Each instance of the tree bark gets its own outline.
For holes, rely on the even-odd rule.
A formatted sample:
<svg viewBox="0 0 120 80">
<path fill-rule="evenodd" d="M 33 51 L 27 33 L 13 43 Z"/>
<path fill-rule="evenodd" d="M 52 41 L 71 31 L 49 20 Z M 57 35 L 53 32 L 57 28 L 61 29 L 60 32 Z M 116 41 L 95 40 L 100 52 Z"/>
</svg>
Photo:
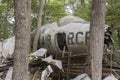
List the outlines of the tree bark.
<svg viewBox="0 0 120 80">
<path fill-rule="evenodd" d="M 40 9 L 39 10 L 37 20 L 37 25 L 34 39 L 33 46 L 33 50 L 31 51 L 36 51 L 37 50 L 38 42 L 40 34 L 40 30 L 42 23 L 42 16 L 45 2 L 45 0 L 39 0 Z"/>
<path fill-rule="evenodd" d="M 30 43 L 29 45 L 30 45 L 29 47 L 28 45 L 29 49 L 29 53 L 31 50 L 31 4 L 31 0 L 27 0 L 27 12 L 28 24 L 28 30 L 30 34 L 30 36 L 29 34 L 30 39 L 28 43 Z"/>
<path fill-rule="evenodd" d="M 47 1 L 45 0 L 44 6 L 43 13 L 44 14 L 42 20 L 43 18 L 42 23 L 43 24 L 47 23 L 46 22 L 46 15 L 47 5 Z"/>
<path fill-rule="evenodd" d="M 28 12 L 29 14 L 28 9 L 28 0 L 15 0 L 15 25 L 16 27 L 15 32 L 16 30 L 15 35 L 15 50 L 13 55 L 14 61 L 13 71 L 13 75 L 12 79 L 15 80 L 29 80 L 28 73 L 28 55 L 30 48 L 29 50 L 30 46 L 30 28 L 29 21 L 30 23 L 28 16 Z"/>
<path fill-rule="evenodd" d="M 93 0 L 92 9 L 91 23 L 90 26 L 90 39 L 89 50 L 91 57 L 91 69 L 92 75 L 91 73 L 92 77 L 92 80 L 102 80 L 102 61 L 103 53 L 104 39 L 104 35 L 105 19 L 105 5 L 106 1 L 104 0 Z"/>
</svg>

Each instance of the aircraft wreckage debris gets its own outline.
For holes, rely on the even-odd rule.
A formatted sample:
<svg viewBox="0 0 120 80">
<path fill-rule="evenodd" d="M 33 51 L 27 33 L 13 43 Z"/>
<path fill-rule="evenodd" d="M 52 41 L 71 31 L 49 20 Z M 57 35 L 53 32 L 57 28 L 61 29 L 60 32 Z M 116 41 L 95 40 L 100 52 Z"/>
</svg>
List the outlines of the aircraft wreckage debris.
<svg viewBox="0 0 120 80">
<path fill-rule="evenodd" d="M 73 80 L 84 78 L 86 78 L 89 80 L 89 75 L 90 73 L 88 69 L 89 69 L 89 67 L 90 63 L 86 62 L 87 58 L 88 60 L 87 47 L 84 45 L 88 44 L 89 36 L 89 29 L 90 23 L 78 18 L 79 17 L 65 17 L 60 20 L 60 21 L 45 25 L 41 28 L 40 44 L 42 48 L 41 48 L 33 53 L 32 52 L 29 56 L 30 60 L 29 66 L 31 74 L 37 71 L 44 72 L 38 76 L 42 75 L 41 76 L 45 77 L 44 73 L 48 73 L 47 70 L 51 71 L 50 72 L 48 76 L 47 74 L 47 78 L 49 75 L 51 78 L 55 78 L 55 80 L 60 80 L 64 79 Z M 12 55 L 14 51 L 15 46 L 15 37 L 10 37 L 12 38 L 7 39 L 2 42 L 0 42 L 0 79 L 2 75 L 2 79 L 0 80 L 3 80 L 8 77 L 6 72 L 11 73 L 12 71 L 11 67 L 13 66 L 13 60 Z M 109 76 L 110 74 L 109 64 L 107 67 L 104 65 L 107 65 L 103 63 L 103 74 L 102 76 L 106 78 L 104 80 L 112 79 L 111 80 L 115 77 L 115 78 L 120 79 L 119 74 L 120 76 L 120 70 L 114 65 L 114 61 L 113 64 L 112 74 L 115 76 Z M 106 46 L 105 45 L 105 50 L 108 51 L 109 51 L 114 42 L 111 36 L 112 33 L 110 28 L 107 24 L 106 26 L 105 29 L 105 40 L 104 42 Z M 117 66 L 119 65 L 120 67 L 119 63 Z"/>
</svg>

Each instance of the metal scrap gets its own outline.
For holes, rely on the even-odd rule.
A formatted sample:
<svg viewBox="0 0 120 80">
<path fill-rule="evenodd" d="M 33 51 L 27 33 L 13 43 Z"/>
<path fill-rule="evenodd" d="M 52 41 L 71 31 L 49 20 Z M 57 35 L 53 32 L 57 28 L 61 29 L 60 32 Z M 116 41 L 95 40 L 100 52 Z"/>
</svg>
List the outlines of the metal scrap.
<svg viewBox="0 0 120 80">
<path fill-rule="evenodd" d="M 84 73 L 84 74 L 79 75 L 73 79 L 70 80 L 91 80 L 88 75 Z"/>
<path fill-rule="evenodd" d="M 44 61 L 48 63 L 52 64 L 56 66 L 61 70 L 64 72 L 62 65 L 62 64 L 61 60 L 54 60 L 52 56 L 53 55 L 48 56 L 50 57 L 44 58 L 41 60 Z"/>
<path fill-rule="evenodd" d="M 47 79 L 53 71 L 52 67 L 51 67 L 49 64 L 45 70 L 44 69 L 41 76 L 41 80 L 47 80 Z"/>
<path fill-rule="evenodd" d="M 104 78 L 103 80 L 119 80 L 115 78 L 113 74 L 111 74 L 111 75 Z"/>
<path fill-rule="evenodd" d="M 41 57 L 45 55 L 47 53 L 47 49 L 43 48 L 40 48 L 40 49 L 29 55 L 32 56 L 37 57 Z"/>
</svg>

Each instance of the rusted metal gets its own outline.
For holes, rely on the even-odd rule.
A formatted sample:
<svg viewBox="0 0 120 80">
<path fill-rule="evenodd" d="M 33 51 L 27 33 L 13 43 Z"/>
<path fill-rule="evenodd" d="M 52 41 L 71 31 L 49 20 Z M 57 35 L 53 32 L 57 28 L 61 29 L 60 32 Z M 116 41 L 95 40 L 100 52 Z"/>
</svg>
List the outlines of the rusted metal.
<svg viewBox="0 0 120 80">
<path fill-rule="evenodd" d="M 112 52 L 110 50 L 109 54 L 110 52 L 110 74 L 112 74 Z"/>
<path fill-rule="evenodd" d="M 112 69 L 112 74 L 119 80 L 120 80 L 120 70 L 118 69 Z M 103 68 L 103 71 L 102 76 L 105 77 L 109 75 L 110 75 L 110 71 L 109 68 Z"/>
<path fill-rule="evenodd" d="M 88 64 L 90 64 L 88 60 L 87 62 L 87 60 L 89 56 L 87 55 L 71 55 L 69 54 L 63 57 L 61 57 L 61 59 L 63 62 L 63 67 L 65 72 L 62 72 L 62 74 L 61 78 L 63 79 L 63 76 L 67 77 L 66 78 L 66 80 L 68 80 L 68 78 L 74 78 L 74 77 L 83 73 L 91 74 L 92 73 L 88 73 L 88 70 L 90 69 L 88 69 L 90 65 Z M 102 76 L 103 78 L 111 74 L 112 73 L 115 77 L 119 79 L 120 71 L 120 70 L 115 68 L 114 69 L 108 68 L 104 68 L 103 66 L 103 70 L 102 73 L 103 71 Z"/>
<path fill-rule="evenodd" d="M 70 71 L 71 58 L 71 53 L 72 52 L 68 53 L 68 61 L 67 65 L 68 63 L 67 68 L 67 74 L 66 79 L 69 80 L 70 80 L 70 75 L 68 74 Z"/>
<path fill-rule="evenodd" d="M 112 70 L 114 74 L 116 74 L 117 79 L 120 79 L 120 76 L 116 71 Z"/>
</svg>

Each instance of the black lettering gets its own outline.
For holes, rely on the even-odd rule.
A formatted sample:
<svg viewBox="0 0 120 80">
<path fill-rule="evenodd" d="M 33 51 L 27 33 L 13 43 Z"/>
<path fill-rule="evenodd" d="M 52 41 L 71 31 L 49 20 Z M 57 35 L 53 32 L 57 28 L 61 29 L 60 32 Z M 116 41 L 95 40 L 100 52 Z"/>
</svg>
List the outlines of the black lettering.
<svg viewBox="0 0 120 80">
<path fill-rule="evenodd" d="M 78 38 L 78 35 L 83 35 L 85 33 L 81 32 L 78 32 L 76 35 L 76 44 L 81 45 L 83 44 L 83 42 L 82 40 L 79 44 Z"/>
<path fill-rule="evenodd" d="M 73 39 L 74 37 L 74 33 L 72 32 L 71 31 L 68 35 L 68 44 L 70 45 L 74 45 Z"/>
</svg>

